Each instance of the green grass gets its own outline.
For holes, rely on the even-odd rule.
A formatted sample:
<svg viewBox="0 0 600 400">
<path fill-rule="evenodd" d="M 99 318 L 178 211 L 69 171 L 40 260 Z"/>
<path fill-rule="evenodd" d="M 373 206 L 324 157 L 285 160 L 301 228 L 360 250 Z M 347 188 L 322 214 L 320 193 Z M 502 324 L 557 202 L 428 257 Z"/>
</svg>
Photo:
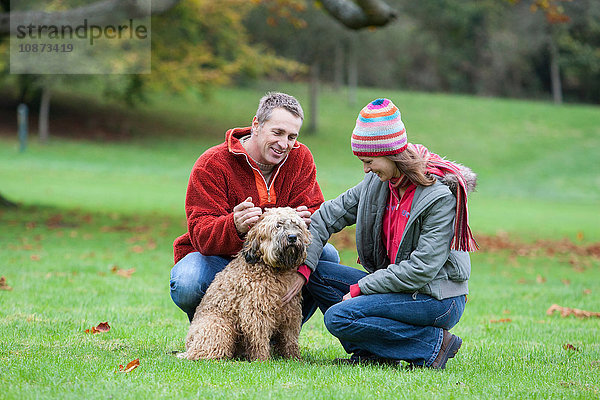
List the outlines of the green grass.
<svg viewBox="0 0 600 400">
<path fill-rule="evenodd" d="M 363 174 L 360 164 L 349 148 L 349 138 L 358 110 L 370 100 L 379 96 L 389 96 L 401 108 L 410 141 L 427 145 L 431 150 L 469 166 L 479 174 L 478 189 L 470 198 L 471 224 L 474 231 L 490 234 L 503 230 L 530 240 L 538 236 L 577 238 L 582 235 L 588 241 L 600 241 L 600 169 L 600 108 L 591 106 L 557 106 L 547 103 L 368 89 L 358 91 L 357 105 L 349 105 L 342 90 L 338 93 L 324 89 L 320 101 L 320 130 L 314 134 L 302 131 L 300 139 L 311 148 L 317 164 L 319 180 L 326 198 L 332 198 L 359 181 Z M 1 194 L 22 202 L 123 212 L 154 211 L 181 216 L 185 188 L 191 167 L 196 159 L 205 149 L 222 141 L 226 128 L 248 125 L 256 107 L 257 99 L 268 90 L 284 90 L 298 97 L 308 110 L 307 88 L 301 85 L 263 83 L 251 88 L 240 89 L 228 88 L 218 89 L 209 100 L 200 100 L 192 94 L 181 97 L 155 96 L 148 105 L 131 112 L 132 121 L 126 125 L 151 124 L 154 128 L 148 131 L 138 131 L 126 136 L 128 141 L 110 142 L 85 142 L 54 138 L 49 145 L 40 146 L 33 137 L 25 154 L 18 154 L 16 140 L 0 137 Z M 109 105 L 68 94 L 56 94 L 57 98 L 77 109 L 98 107 L 110 119 Z M 81 123 L 79 136 L 86 137 L 85 123 Z"/>
<path fill-rule="evenodd" d="M 303 328 L 300 340 L 303 361 L 243 362 L 190 362 L 177 359 L 170 352 L 183 350 L 187 325 L 185 316 L 171 301 L 167 287 L 172 263 L 172 240 L 185 230 L 183 203 L 189 171 L 197 156 L 209 146 L 220 142 L 227 127 L 247 125 L 262 92 L 276 88 L 295 94 L 308 110 L 305 86 L 261 84 L 254 88 L 217 90 L 212 99 L 161 97 L 131 114 L 132 121 L 152 120 L 155 128 L 146 135 L 134 131 L 125 141 L 103 142 L 55 138 L 46 146 L 31 140 L 26 153 L 19 153 L 15 138 L 0 137 L 0 194 L 24 204 L 18 209 L 0 209 L 0 276 L 5 276 L 11 291 L 0 290 L 0 399 L 57 398 L 304 398 L 328 399 L 375 398 L 600 398 L 600 320 L 545 315 L 552 304 L 598 312 L 600 261 L 597 257 L 539 251 L 529 255 L 510 249 L 498 252 L 482 251 L 474 254 L 469 300 L 463 319 L 453 331 L 465 340 L 462 349 L 444 371 L 408 371 L 384 367 L 333 366 L 331 359 L 345 355 L 342 348 L 323 326 L 321 314 L 314 316 Z M 543 103 L 360 89 L 356 106 L 347 105 L 343 94 L 324 90 L 321 100 L 321 129 L 314 135 L 301 133 L 301 140 L 310 146 L 317 163 L 319 180 L 327 199 L 361 180 L 362 168 L 349 149 L 349 136 L 358 110 L 371 99 L 387 95 L 401 108 L 411 141 L 424 143 L 433 150 L 472 167 L 480 175 L 479 189 L 469 198 L 471 225 L 477 234 L 504 232 L 513 240 L 558 239 L 566 237 L 581 247 L 600 241 L 600 175 L 598 168 L 600 141 L 600 108 L 585 106 L 555 106 Z M 113 329 L 107 333 L 89 336 L 84 330 L 107 320 Z M 141 366 L 127 374 L 115 373 L 119 366 L 139 357 Z M 353 264 L 357 254 L 349 245 L 341 245 L 343 262 Z M 129 279 L 110 271 L 114 267 L 136 270 Z M 572 344 L 577 350 L 565 350 L 564 344 Z"/>
<path fill-rule="evenodd" d="M 352 367 L 332 365 L 332 358 L 344 356 L 343 348 L 325 331 L 320 314 L 314 316 L 302 330 L 300 341 L 303 361 L 245 362 L 192 362 L 176 359 L 170 352 L 182 349 L 187 326 L 185 315 L 169 300 L 168 288 L 172 238 L 183 229 L 177 218 L 153 214 L 131 217 L 110 213 L 88 213 L 44 207 L 26 207 L 16 210 L 3 210 L 0 217 L 0 264 L 12 291 L 0 291 L 0 398 L 170 398 L 306 398 L 329 399 L 362 398 L 458 398 L 468 396 L 479 398 L 596 398 L 600 392 L 597 377 L 600 370 L 600 334 L 598 320 L 582 320 L 544 313 L 553 303 L 587 310 L 597 308 L 597 295 L 600 291 L 597 259 L 579 256 L 574 268 L 569 255 L 528 257 L 502 253 L 475 253 L 471 292 L 465 314 L 454 332 L 464 339 L 463 347 L 444 372 L 424 370 L 408 371 L 385 367 Z M 106 320 L 111 326 L 110 332 L 93 336 L 83 331 Z M 141 366 L 127 374 L 115 373 L 119 366 L 139 357 Z M 110 272 L 115 265 L 122 269 L 136 268 L 130 279 Z M 573 344 L 579 351 L 565 350 L 564 344 Z M 511 322 L 493 323 L 507 317 Z"/>
</svg>

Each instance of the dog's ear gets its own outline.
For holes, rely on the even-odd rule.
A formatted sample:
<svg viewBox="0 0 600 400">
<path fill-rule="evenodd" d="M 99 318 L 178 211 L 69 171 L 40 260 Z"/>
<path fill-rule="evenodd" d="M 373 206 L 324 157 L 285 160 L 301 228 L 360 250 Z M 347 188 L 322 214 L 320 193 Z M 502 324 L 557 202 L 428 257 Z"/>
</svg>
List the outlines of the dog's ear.
<svg viewBox="0 0 600 400">
<path fill-rule="evenodd" d="M 255 264 L 261 260 L 261 254 L 259 249 L 259 245 L 258 241 L 254 235 L 249 235 L 247 238 L 242 250 L 242 254 L 248 264 Z"/>
</svg>

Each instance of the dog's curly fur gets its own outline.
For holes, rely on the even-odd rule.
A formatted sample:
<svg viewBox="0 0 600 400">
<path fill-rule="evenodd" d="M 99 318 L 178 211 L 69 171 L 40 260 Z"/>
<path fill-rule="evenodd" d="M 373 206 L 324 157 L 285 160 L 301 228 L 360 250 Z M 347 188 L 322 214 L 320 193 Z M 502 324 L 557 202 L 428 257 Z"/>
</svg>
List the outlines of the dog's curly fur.
<svg viewBox="0 0 600 400">
<path fill-rule="evenodd" d="M 300 293 L 283 306 L 281 299 L 288 291 L 297 274 L 296 269 L 306 259 L 306 249 L 310 242 L 310 234 L 304 222 L 292 208 L 286 207 L 267 210 L 248 233 L 243 248 L 223 271 L 217 274 L 195 312 L 186 340 L 186 351 L 178 356 L 189 360 L 233 358 L 243 357 L 250 360 L 268 360 L 271 356 L 271 344 L 276 354 L 286 358 L 300 358 L 298 342 L 302 318 Z"/>
</svg>

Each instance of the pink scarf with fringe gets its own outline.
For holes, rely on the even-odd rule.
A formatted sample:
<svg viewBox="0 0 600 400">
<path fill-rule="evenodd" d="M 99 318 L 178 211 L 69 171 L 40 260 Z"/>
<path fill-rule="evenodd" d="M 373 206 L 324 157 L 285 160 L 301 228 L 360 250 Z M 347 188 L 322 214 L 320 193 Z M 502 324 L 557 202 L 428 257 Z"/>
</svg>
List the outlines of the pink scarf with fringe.
<svg viewBox="0 0 600 400">
<path fill-rule="evenodd" d="M 471 252 L 479 249 L 468 224 L 467 192 L 465 179 L 457 165 L 445 159 L 434 153 L 431 153 L 424 145 L 408 143 L 408 145 L 419 154 L 427 161 L 427 172 L 437 176 L 441 177 L 449 173 L 453 174 L 457 177 L 458 183 L 456 196 L 457 202 L 455 224 L 455 233 L 451 245 L 451 249 Z"/>
</svg>

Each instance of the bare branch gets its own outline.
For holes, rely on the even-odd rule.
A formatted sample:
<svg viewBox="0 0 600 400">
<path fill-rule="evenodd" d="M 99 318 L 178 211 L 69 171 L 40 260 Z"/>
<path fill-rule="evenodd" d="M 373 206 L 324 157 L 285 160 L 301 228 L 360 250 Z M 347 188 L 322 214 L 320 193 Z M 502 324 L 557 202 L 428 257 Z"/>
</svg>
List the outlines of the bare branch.
<svg viewBox="0 0 600 400">
<path fill-rule="evenodd" d="M 332 17 L 340 22 L 349 29 L 357 30 L 368 27 L 383 26 L 394 20 L 397 16 L 396 11 L 389 6 L 384 0 L 358 0 L 355 2 L 351 0 L 320 0 L 324 8 Z"/>
<path fill-rule="evenodd" d="M 148 0 L 103 0 L 84 6 L 63 11 L 58 11 L 49 13 L 41 11 L 14 11 L 10 13 L 0 13 L 0 35 L 7 34 L 14 34 L 17 32 L 11 32 L 11 18 L 13 21 L 13 28 L 20 25 L 27 25 L 34 21 L 40 25 L 70 26 L 79 25 L 86 19 L 89 25 L 97 25 L 102 26 L 110 24 L 114 25 L 129 19 L 142 18 L 150 15 L 163 13 L 178 4 L 182 0 L 151 0 L 152 6 Z"/>
<path fill-rule="evenodd" d="M 40 25 L 59 25 L 72 26 L 81 24 L 85 18 L 89 25 L 96 25 L 103 26 L 109 24 L 117 24 L 132 18 L 142 18 L 150 15 L 163 13 L 183 0 L 152 0 L 151 11 L 148 6 L 149 0 L 101 0 L 89 5 L 67 10 L 48 13 L 41 11 L 17 11 L 0 13 L 0 35 L 13 34 L 10 22 L 13 18 L 13 27 L 21 25 L 28 25 L 33 21 Z M 383 0 L 320 0 L 327 13 L 350 29 L 357 30 L 368 27 L 383 26 L 394 20 L 398 14 Z"/>
</svg>

